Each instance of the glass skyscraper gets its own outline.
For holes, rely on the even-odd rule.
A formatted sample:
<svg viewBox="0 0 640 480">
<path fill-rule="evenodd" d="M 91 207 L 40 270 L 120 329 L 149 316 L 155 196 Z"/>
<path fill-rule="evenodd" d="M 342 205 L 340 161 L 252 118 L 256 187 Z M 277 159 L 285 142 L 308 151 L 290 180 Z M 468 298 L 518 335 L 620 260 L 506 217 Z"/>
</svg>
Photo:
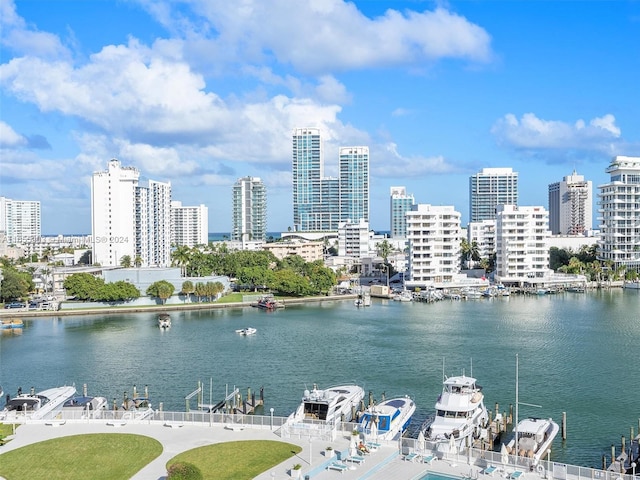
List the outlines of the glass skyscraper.
<svg viewBox="0 0 640 480">
<path fill-rule="evenodd" d="M 406 212 L 411 211 L 412 207 L 415 203 L 414 195 L 410 194 L 408 195 L 404 186 L 390 187 L 390 233 L 392 238 L 407 238 L 407 233 Z"/>
<path fill-rule="evenodd" d="M 518 201 L 518 172 L 513 172 L 511 168 L 483 168 L 481 172 L 475 174 L 470 177 L 469 188 L 469 194 L 470 204 L 469 208 L 470 216 L 470 222 L 479 222 L 496 218 L 496 207 L 499 205 L 517 205 Z"/>
<path fill-rule="evenodd" d="M 267 208 L 266 189 L 264 184 L 259 177 L 248 177 L 239 178 L 234 185 L 233 190 L 233 213 L 231 239 L 237 241 L 266 241 L 267 217 Z"/>
<path fill-rule="evenodd" d="M 364 146 L 344 147 L 339 148 L 339 178 L 325 177 L 323 151 L 320 130 L 316 128 L 299 128 L 294 130 L 292 147 L 293 207 L 293 222 L 295 231 L 337 231 L 339 224 L 347 220 L 357 222 L 361 219 L 369 222 L 369 148 Z"/>
</svg>

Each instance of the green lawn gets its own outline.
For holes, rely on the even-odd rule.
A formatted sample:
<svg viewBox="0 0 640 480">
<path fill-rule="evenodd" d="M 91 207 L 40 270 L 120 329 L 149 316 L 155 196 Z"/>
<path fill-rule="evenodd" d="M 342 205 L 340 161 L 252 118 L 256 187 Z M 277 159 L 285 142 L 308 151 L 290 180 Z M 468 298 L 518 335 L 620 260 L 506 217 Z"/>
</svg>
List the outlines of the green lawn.
<svg viewBox="0 0 640 480">
<path fill-rule="evenodd" d="M 14 429 L 18 428 L 19 424 L 6 424 L 0 423 L 0 446 L 6 443 L 7 442 L 6 437 L 11 435 L 14 433 Z"/>
<path fill-rule="evenodd" d="M 129 434 L 86 434 L 58 438 L 29 445 L 0 455 L 0 475 L 10 480 L 36 479 L 59 480 L 123 480 L 128 479 L 162 453 L 162 445 L 154 439 L 145 436 Z M 251 441 L 229 442 L 200 447 L 180 454 L 168 462 L 167 467 L 176 462 L 187 462 L 197 466 L 205 479 L 221 479 L 248 480 L 290 458 L 292 464 L 299 463 L 296 456 L 301 450 L 300 446 L 276 441 Z M 0 425 L 0 435 L 12 433 L 12 425 Z"/>
<path fill-rule="evenodd" d="M 157 440 L 144 436 L 128 434 L 85 434 L 58 438 L 29 445 L 0 455 L 0 475 L 10 480 L 46 479 L 51 480 L 85 480 L 89 478 L 96 480 L 124 480 L 130 478 L 143 467 L 162 453 L 162 446 Z"/>
<path fill-rule="evenodd" d="M 249 480 L 291 457 L 291 466 L 300 462 L 294 456 L 302 450 L 299 446 L 282 442 L 266 440 L 257 440 L 255 441 L 247 441 L 227 442 L 205 446 L 190 450 L 178 455 L 168 462 L 167 467 L 177 462 L 185 462 L 195 465 L 201 472 L 204 480 L 210 479 L 215 480 Z"/>
</svg>

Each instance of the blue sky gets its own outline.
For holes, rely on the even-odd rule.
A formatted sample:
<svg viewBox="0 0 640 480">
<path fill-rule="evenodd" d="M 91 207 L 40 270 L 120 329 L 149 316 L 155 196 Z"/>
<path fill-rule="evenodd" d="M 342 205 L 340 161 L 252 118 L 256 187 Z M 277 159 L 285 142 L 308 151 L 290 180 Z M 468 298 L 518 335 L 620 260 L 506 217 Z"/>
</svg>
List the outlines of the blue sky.
<svg viewBox="0 0 640 480">
<path fill-rule="evenodd" d="M 338 146 L 369 145 L 371 158 L 371 228 L 389 229 L 389 186 L 405 185 L 419 203 L 454 205 L 468 222 L 468 176 L 485 167 L 511 167 L 520 174 L 520 205 L 547 205 L 547 187 L 575 170 L 597 185 L 608 181 L 605 169 L 614 155 L 640 156 L 640 1 L 409 1 L 189 0 L 167 2 L 160 0 L 0 0 L 0 194 L 15 200 L 41 200 L 43 234 L 90 233 L 90 180 L 92 172 L 105 169 L 110 157 L 140 169 L 142 178 L 172 182 L 173 198 L 187 205 L 207 204 L 210 215 L 210 231 L 230 231 L 232 186 L 239 176 L 260 176 L 268 188 L 268 231 L 284 231 L 292 224 L 291 191 L 291 131 L 297 127 L 320 127 L 325 137 L 325 175 L 336 175 Z"/>
</svg>

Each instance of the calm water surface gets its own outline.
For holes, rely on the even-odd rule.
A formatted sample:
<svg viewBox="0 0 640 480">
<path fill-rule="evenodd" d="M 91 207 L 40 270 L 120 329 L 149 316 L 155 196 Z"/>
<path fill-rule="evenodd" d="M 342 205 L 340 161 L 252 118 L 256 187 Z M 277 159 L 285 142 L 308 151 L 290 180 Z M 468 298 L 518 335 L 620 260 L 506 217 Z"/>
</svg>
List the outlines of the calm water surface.
<svg viewBox="0 0 640 480">
<path fill-rule="evenodd" d="M 448 376 L 464 373 L 475 376 L 484 389 L 487 406 L 505 411 L 515 402 L 515 356 L 519 357 L 519 401 L 542 406 L 537 408 L 520 405 L 520 416 L 550 416 L 560 422 L 563 411 L 567 413 L 567 441 L 556 438 L 551 459 L 568 463 L 599 467 L 612 442 L 619 446 L 622 434 L 629 438 L 631 426 L 637 434 L 640 415 L 640 292 L 615 290 L 576 294 L 566 294 L 427 304 L 374 300 L 371 308 L 356 309 L 351 301 L 328 302 L 318 305 L 291 307 L 270 314 L 253 308 L 171 313 L 173 327 L 164 333 L 157 328 L 156 314 L 98 315 L 27 320 L 22 335 L 4 334 L 0 340 L 0 384 L 13 395 L 18 387 L 42 389 L 63 384 L 87 384 L 91 393 L 121 400 L 123 392 L 148 385 L 153 404 L 163 402 L 165 410 L 185 411 L 185 397 L 197 387 L 198 380 L 205 382 L 207 393 L 212 378 L 214 401 L 222 399 L 226 388 L 239 387 L 243 393 L 265 387 L 265 409 L 274 408 L 275 415 L 286 416 L 295 409 L 305 388 L 355 383 L 372 392 L 375 398 L 408 395 L 415 399 L 420 418 L 430 414 L 441 388 L 443 368 Z M 249 326 L 259 329 L 254 337 L 239 337 L 234 330 Z"/>
</svg>

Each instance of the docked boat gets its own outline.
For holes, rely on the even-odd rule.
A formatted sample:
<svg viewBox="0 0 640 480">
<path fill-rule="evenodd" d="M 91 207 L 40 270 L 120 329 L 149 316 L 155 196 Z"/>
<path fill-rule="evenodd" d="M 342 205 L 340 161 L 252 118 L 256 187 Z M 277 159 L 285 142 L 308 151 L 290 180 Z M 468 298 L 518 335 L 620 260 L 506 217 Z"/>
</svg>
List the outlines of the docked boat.
<svg viewBox="0 0 640 480">
<path fill-rule="evenodd" d="M 253 335 L 257 332 L 257 329 L 252 327 L 248 327 L 236 330 L 235 331 L 236 333 L 244 336 Z"/>
<path fill-rule="evenodd" d="M 445 378 L 443 385 L 443 389 L 435 405 L 436 414 L 432 422 L 426 424 L 423 432 L 426 440 L 436 443 L 436 448 L 443 453 L 447 453 L 451 450 L 465 446 L 468 438 L 469 445 L 473 445 L 473 440 L 481 437 L 488 422 L 488 413 L 484 404 L 484 395 L 481 391 L 482 387 L 476 384 L 476 379 L 462 375 Z"/>
<path fill-rule="evenodd" d="M 285 305 L 279 302 L 271 295 L 264 295 L 257 301 L 258 302 L 252 305 L 261 309 L 271 311 L 279 308 L 283 308 Z"/>
<path fill-rule="evenodd" d="M 62 410 L 63 414 L 70 413 L 76 418 L 86 419 L 98 419 L 103 417 L 103 412 L 108 409 L 108 402 L 107 398 L 98 396 L 88 396 L 86 395 L 74 396 L 66 401 L 63 405 Z"/>
<path fill-rule="evenodd" d="M 161 330 L 165 330 L 171 328 L 171 324 L 172 325 L 170 316 L 167 314 L 160 314 L 158 317 L 158 325 Z"/>
<path fill-rule="evenodd" d="M 398 440 L 403 434 L 409 425 L 416 408 L 414 401 L 408 397 L 399 397 L 384 401 L 379 404 L 371 406 L 364 411 L 360 417 L 358 429 L 369 438 L 376 440 Z"/>
<path fill-rule="evenodd" d="M 532 465 L 537 465 L 550 449 L 552 443 L 559 430 L 559 425 L 550 418 L 527 418 L 518 422 L 514 431 L 514 436 L 507 445 L 507 453 L 527 457 L 531 460 Z"/>
<path fill-rule="evenodd" d="M 298 423 L 308 421 L 312 422 L 314 421 L 335 424 L 340 421 L 348 422 L 352 421 L 361 401 L 363 400 L 365 392 L 362 387 L 355 385 L 351 385 L 331 387 L 320 391 L 315 383 L 313 389 L 304 391 L 302 401 L 294 413 L 289 416 L 287 423 Z"/>
<path fill-rule="evenodd" d="M 408 302 L 413 300 L 413 296 L 411 292 L 407 290 L 404 290 L 399 293 L 393 296 L 393 300 L 395 301 Z"/>
<path fill-rule="evenodd" d="M 23 417 L 29 419 L 51 419 L 59 414 L 65 402 L 76 394 L 76 389 L 72 386 L 63 386 L 45 390 L 35 393 L 33 389 L 28 393 L 23 393 L 19 388 L 16 396 L 8 399 L 4 409 L 0 414 L 0 419 L 7 419 L 19 417 Z"/>
<path fill-rule="evenodd" d="M 24 325 L 23 320 L 19 319 L 6 319 L 8 320 L 3 320 L 0 324 L 0 328 L 5 329 L 19 329 L 23 328 Z"/>
</svg>

